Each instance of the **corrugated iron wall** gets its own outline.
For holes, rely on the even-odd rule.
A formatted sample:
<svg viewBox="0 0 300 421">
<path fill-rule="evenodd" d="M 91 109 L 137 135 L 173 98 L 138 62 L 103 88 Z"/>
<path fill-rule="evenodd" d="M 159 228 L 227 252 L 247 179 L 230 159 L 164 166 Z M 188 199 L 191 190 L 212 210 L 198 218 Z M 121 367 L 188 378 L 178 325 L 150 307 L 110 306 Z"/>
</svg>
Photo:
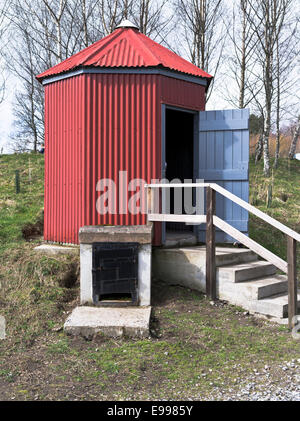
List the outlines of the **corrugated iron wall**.
<svg viewBox="0 0 300 421">
<path fill-rule="evenodd" d="M 197 84 L 181 80 L 163 76 L 159 76 L 160 98 L 161 103 L 189 109 L 197 111 L 201 111 L 205 110 L 205 99 L 206 95 L 204 86 Z"/>
<path fill-rule="evenodd" d="M 159 143 L 160 131 L 160 114 L 157 105 L 157 84 L 155 75 L 109 74 L 88 74 L 86 78 L 86 90 L 91 100 L 87 102 L 86 115 L 85 138 L 89 139 L 86 158 L 87 172 L 87 184 L 89 188 L 85 190 L 85 199 L 87 216 L 86 220 L 92 225 L 104 224 L 117 225 L 141 225 L 146 224 L 146 215 L 139 214 L 134 215 L 127 212 L 128 201 L 134 192 L 121 195 L 121 190 L 117 189 L 115 214 L 99 215 L 96 209 L 96 203 L 101 193 L 97 191 L 97 182 L 102 179 L 112 179 L 118 188 L 120 181 L 119 172 L 127 172 L 128 178 L 125 182 L 137 179 L 141 179 L 150 182 L 152 178 L 159 178 L 161 171 L 161 164 Z M 145 201 L 141 206 L 145 205 Z"/>
<path fill-rule="evenodd" d="M 102 179 L 110 179 L 119 184 L 119 171 L 127 171 L 129 181 L 139 178 L 149 182 L 153 179 L 161 179 L 161 103 L 203 111 L 205 100 L 205 88 L 199 85 L 163 76 L 140 74 L 84 74 L 46 85 L 45 90 L 45 135 L 46 139 L 45 168 L 45 240 L 56 242 L 77 244 L 79 227 L 86 225 L 135 225 L 146 224 L 146 216 L 141 214 L 134 215 L 126 212 L 128 200 L 135 192 L 129 193 L 122 197 L 117 189 L 116 214 L 98 215 L 96 204 L 101 192 L 97 192 L 97 182 Z M 154 244 L 159 245 L 161 241 L 161 224 L 155 224 L 155 233 Z"/>
<path fill-rule="evenodd" d="M 53 83 L 45 87 L 45 217 L 44 238 L 48 241 L 67 243 L 78 243 L 78 228 L 84 223 L 84 210 L 82 204 L 83 193 L 84 165 L 83 153 L 84 149 L 84 101 L 85 95 L 84 76 L 78 76 Z"/>
</svg>

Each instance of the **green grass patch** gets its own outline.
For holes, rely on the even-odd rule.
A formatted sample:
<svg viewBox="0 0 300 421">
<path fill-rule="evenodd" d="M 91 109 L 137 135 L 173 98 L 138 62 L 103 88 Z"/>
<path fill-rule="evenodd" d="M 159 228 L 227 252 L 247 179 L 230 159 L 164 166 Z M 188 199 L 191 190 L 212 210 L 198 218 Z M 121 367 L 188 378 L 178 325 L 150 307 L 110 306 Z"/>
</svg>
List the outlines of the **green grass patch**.
<svg viewBox="0 0 300 421">
<path fill-rule="evenodd" d="M 283 361 L 299 357 L 299 342 L 295 341 L 286 327 L 276 325 L 245 315 L 243 309 L 223 304 L 213 306 L 199 293 L 185 289 L 154 284 L 154 295 L 161 298 L 154 303 L 154 314 L 159 334 L 155 337 L 142 340 L 110 339 L 98 334 L 92 341 L 81 338 L 67 337 L 61 330 L 68 314 L 78 303 L 78 279 L 67 289 L 61 281 L 67 272 L 73 273 L 74 265 L 78 265 L 78 257 L 49 257 L 37 255 L 33 250 L 38 240 L 26 241 L 21 234 L 25 224 L 34 224 L 38 221 L 43 204 L 43 189 L 44 157 L 40 155 L 24 154 L 0 157 L 0 312 L 7 319 L 7 341 L 0 341 L 0 395 L 8 399 L 13 396 L 17 399 L 58 399 L 63 400 L 78 399 L 170 399 L 205 398 L 217 388 L 221 390 L 234 389 L 255 369 L 262 370 L 265 365 L 276 365 Z M 300 232 L 300 163 L 281 160 L 273 178 L 265 180 L 262 174 L 262 162 L 256 166 L 250 161 L 250 199 L 257 207 L 295 230 Z M 281 257 L 286 259 L 286 240 L 284 236 L 256 218 L 250 215 L 250 237 Z M 15 172 L 18 168 L 20 172 L 21 190 L 20 195 L 15 193 Z M 271 182 L 273 187 L 273 198 L 270 208 L 266 204 L 268 186 Z M 298 252 L 298 266 L 300 263 L 300 246 Z"/>
</svg>

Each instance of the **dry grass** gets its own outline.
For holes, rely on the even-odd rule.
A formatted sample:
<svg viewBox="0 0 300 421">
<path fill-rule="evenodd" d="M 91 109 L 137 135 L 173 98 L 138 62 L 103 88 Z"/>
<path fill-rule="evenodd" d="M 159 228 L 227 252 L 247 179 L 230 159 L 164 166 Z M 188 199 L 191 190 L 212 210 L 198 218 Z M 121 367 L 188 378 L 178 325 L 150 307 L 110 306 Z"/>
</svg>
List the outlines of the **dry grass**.
<svg viewBox="0 0 300 421">
<path fill-rule="evenodd" d="M 288 158 L 289 151 L 292 139 L 292 136 L 282 135 L 280 141 L 280 158 Z M 270 136 L 270 141 L 269 145 L 270 149 L 270 155 L 271 157 L 275 157 L 276 145 L 276 138 L 275 134 Z M 255 153 L 255 149 L 259 136 L 257 135 L 255 135 L 250 136 L 250 154 L 252 157 Z M 300 144 L 299 141 L 296 149 L 296 153 L 300 153 Z"/>
</svg>

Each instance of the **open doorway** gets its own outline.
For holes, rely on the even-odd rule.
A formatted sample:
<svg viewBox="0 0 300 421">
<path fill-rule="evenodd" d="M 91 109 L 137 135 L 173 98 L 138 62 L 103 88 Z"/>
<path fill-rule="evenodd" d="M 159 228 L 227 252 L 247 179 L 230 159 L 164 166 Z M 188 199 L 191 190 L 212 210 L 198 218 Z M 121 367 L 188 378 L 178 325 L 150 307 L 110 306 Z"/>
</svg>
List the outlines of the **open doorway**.
<svg viewBox="0 0 300 421">
<path fill-rule="evenodd" d="M 178 178 L 182 183 L 186 180 L 194 180 L 194 152 L 195 120 L 196 116 L 193 112 L 183 111 L 175 109 L 167 108 L 165 118 L 165 175 L 168 180 L 171 181 Z M 193 226 L 182 223 L 166 223 L 166 236 L 176 233 L 188 233 L 192 234 L 194 230 Z M 171 213 L 174 213 L 173 203 L 174 195 L 174 189 L 171 189 Z M 184 206 L 182 206 L 183 212 L 184 214 Z"/>
</svg>

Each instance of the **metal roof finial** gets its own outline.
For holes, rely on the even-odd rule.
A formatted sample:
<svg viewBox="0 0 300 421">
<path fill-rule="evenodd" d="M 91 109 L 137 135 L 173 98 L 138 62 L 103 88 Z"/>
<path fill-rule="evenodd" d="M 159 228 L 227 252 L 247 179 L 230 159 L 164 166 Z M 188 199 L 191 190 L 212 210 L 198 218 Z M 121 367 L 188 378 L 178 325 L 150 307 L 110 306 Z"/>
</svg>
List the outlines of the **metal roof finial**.
<svg viewBox="0 0 300 421">
<path fill-rule="evenodd" d="M 127 19 L 123 20 L 116 28 L 116 29 L 121 28 L 128 28 L 135 29 L 139 30 L 139 28 L 134 24 Z"/>
</svg>

